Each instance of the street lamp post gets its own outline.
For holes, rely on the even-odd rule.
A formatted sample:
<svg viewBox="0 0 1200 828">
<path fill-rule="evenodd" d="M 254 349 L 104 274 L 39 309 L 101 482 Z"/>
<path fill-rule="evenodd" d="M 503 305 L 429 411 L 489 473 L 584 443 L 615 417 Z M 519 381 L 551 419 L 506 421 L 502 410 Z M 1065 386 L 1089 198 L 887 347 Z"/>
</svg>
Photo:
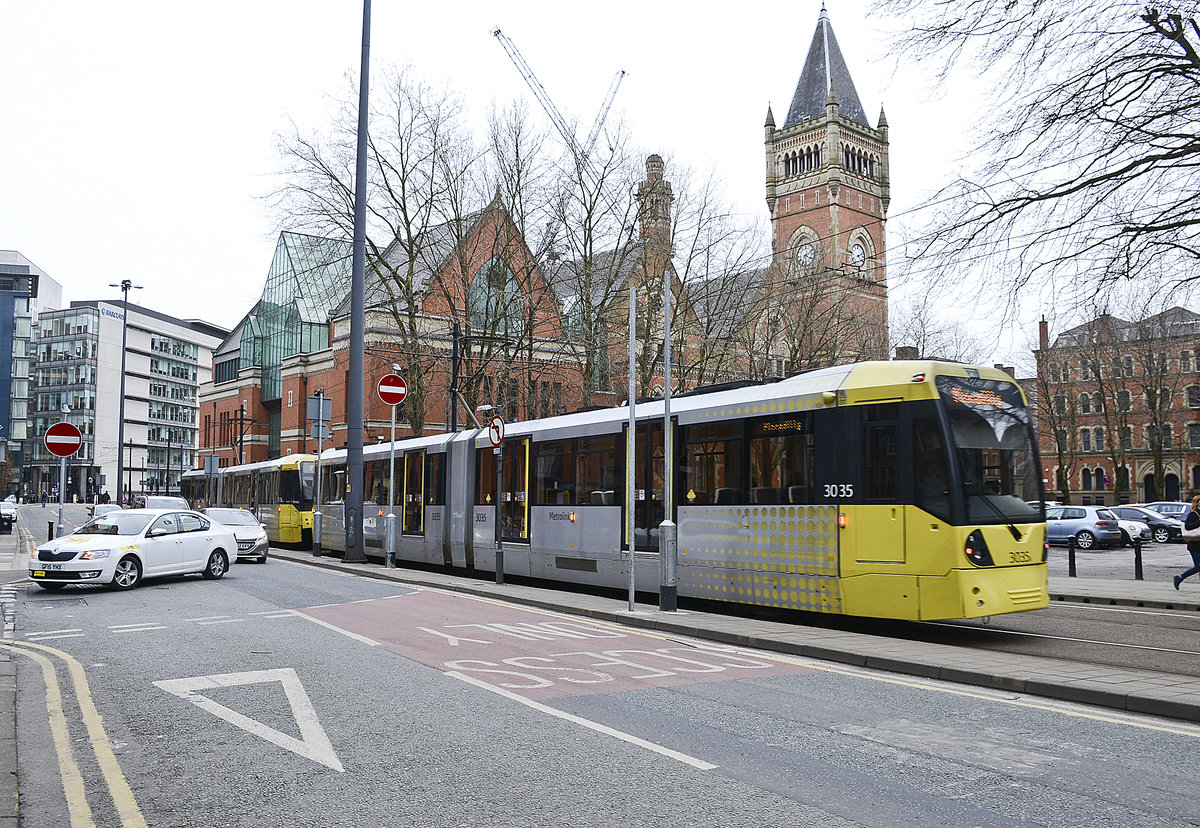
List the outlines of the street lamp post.
<svg viewBox="0 0 1200 828">
<path fill-rule="evenodd" d="M 118 486 L 122 476 L 123 469 L 122 464 L 121 447 L 124 442 L 126 369 L 127 326 L 128 306 L 128 294 L 131 289 L 141 289 L 141 286 L 135 285 L 127 278 L 118 283 L 110 283 L 110 287 L 119 287 L 123 294 L 122 335 L 121 364 L 119 391 L 119 404 L 117 454 L 117 474 Z"/>
</svg>

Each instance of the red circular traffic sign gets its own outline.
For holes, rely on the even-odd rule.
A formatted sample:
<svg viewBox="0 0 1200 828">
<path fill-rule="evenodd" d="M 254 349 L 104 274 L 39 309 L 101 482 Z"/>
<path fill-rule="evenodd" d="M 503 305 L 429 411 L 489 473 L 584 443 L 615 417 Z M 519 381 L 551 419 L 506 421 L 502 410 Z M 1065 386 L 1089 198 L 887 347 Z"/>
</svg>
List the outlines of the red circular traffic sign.
<svg viewBox="0 0 1200 828">
<path fill-rule="evenodd" d="M 498 414 L 494 414 L 489 423 L 489 440 L 494 447 L 499 447 L 503 441 L 505 429 L 505 424 L 503 418 Z"/>
<path fill-rule="evenodd" d="M 82 436 L 80 430 L 70 423 L 60 422 L 51 425 L 44 434 L 44 443 L 48 451 L 58 457 L 67 457 L 77 453 L 82 443 Z"/>
<path fill-rule="evenodd" d="M 407 385 L 403 378 L 394 374 L 387 374 L 378 382 L 378 395 L 383 402 L 388 405 L 397 405 L 403 402 L 407 393 Z"/>
</svg>

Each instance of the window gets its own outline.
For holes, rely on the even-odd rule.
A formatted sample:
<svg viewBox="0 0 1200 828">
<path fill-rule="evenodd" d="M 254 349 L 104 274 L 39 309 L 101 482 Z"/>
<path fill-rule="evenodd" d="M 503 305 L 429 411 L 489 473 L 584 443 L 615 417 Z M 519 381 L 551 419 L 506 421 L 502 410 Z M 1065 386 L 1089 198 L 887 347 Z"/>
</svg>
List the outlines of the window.
<svg viewBox="0 0 1200 828">
<path fill-rule="evenodd" d="M 1066 411 L 1066 397 L 1059 395 L 1054 398 L 1054 410 L 1057 415 L 1065 415 Z"/>
<path fill-rule="evenodd" d="M 1091 402 L 1091 396 L 1085 393 L 1081 397 L 1080 403 L 1081 405 L 1081 413 L 1090 414 L 1092 409 Z"/>
<path fill-rule="evenodd" d="M 864 406 L 862 414 L 864 421 L 863 437 L 865 454 L 866 496 L 867 500 L 893 500 L 896 496 L 897 441 L 895 424 L 879 421 L 895 418 L 897 412 L 894 403 L 875 406 Z"/>
<path fill-rule="evenodd" d="M 730 505 L 747 503 L 747 495 L 742 474 L 742 428 L 739 422 L 722 422 L 690 426 L 683 428 L 684 461 L 680 487 L 689 505 Z"/>
<path fill-rule="evenodd" d="M 1192 372 L 1192 351 L 1186 349 L 1181 352 L 1180 359 L 1180 369 L 1182 373 L 1188 373 Z"/>
<path fill-rule="evenodd" d="M 1096 413 L 1102 413 L 1106 410 L 1105 399 L 1102 394 L 1097 392 L 1093 396 L 1092 404 Z"/>
<path fill-rule="evenodd" d="M 1093 438 L 1096 451 L 1101 452 L 1105 450 L 1105 433 L 1103 429 L 1098 428 L 1094 430 Z"/>
<path fill-rule="evenodd" d="M 575 475 L 576 469 L 573 440 L 534 443 L 534 467 L 535 505 L 572 505 L 578 503 L 578 489 Z"/>
<path fill-rule="evenodd" d="M 1117 393 L 1117 401 L 1119 410 L 1124 411 L 1129 411 L 1131 408 L 1131 393 L 1127 390 L 1119 390 Z"/>
<path fill-rule="evenodd" d="M 1082 484 L 1081 488 L 1084 490 L 1091 490 L 1093 481 L 1091 470 L 1085 468 L 1082 472 Z"/>
<path fill-rule="evenodd" d="M 1082 451 L 1087 452 L 1092 451 L 1092 432 L 1086 429 L 1081 432 L 1081 445 Z"/>
<path fill-rule="evenodd" d="M 1191 423 L 1187 425 L 1187 432 L 1188 446 L 1191 448 L 1200 448 L 1200 424 Z"/>
<path fill-rule="evenodd" d="M 806 415 L 790 415 L 754 421 L 751 425 L 751 481 L 751 502 L 758 504 L 813 504 L 814 454 L 814 441 L 811 431 L 811 418 Z"/>
<path fill-rule="evenodd" d="M 1126 451 L 1132 450 L 1133 446 L 1132 441 L 1132 427 L 1128 426 L 1122 426 L 1121 431 L 1122 449 Z"/>
<path fill-rule="evenodd" d="M 1186 390 L 1187 405 L 1191 408 L 1200 408 L 1200 386 L 1188 386 Z"/>
<path fill-rule="evenodd" d="M 1061 383 L 1061 378 L 1060 369 L 1058 363 L 1051 363 L 1049 367 L 1050 373 L 1050 378 L 1052 383 Z"/>
</svg>

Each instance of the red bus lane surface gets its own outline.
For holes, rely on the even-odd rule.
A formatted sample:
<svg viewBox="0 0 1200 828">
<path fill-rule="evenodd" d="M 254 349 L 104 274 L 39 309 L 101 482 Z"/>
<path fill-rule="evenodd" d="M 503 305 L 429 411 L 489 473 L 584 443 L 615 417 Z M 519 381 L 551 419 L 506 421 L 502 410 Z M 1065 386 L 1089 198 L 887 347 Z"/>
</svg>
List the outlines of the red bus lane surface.
<svg viewBox="0 0 1200 828">
<path fill-rule="evenodd" d="M 303 613 L 326 624 L 374 641 L 389 651 L 446 672 L 462 675 L 533 701 L 707 682 L 814 672 L 811 668 L 759 659 L 717 649 L 709 649 L 578 619 L 466 597 L 425 590 L 389 598 L 304 609 Z"/>
</svg>

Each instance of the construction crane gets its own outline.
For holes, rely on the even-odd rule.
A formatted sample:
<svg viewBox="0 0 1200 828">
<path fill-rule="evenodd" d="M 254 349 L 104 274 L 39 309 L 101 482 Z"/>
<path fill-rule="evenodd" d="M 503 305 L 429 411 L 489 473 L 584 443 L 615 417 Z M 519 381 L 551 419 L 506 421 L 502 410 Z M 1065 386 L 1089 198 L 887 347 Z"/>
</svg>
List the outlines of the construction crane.
<svg viewBox="0 0 1200 828">
<path fill-rule="evenodd" d="M 567 145 L 576 163 L 589 177 L 593 177 L 589 157 L 610 110 L 611 106 L 626 72 L 622 70 L 618 70 L 609 88 L 596 120 L 583 145 L 579 146 L 574 132 L 552 101 L 547 92 L 513 42 L 497 27 L 492 33 L 500 43 L 534 95 Z"/>
</svg>

